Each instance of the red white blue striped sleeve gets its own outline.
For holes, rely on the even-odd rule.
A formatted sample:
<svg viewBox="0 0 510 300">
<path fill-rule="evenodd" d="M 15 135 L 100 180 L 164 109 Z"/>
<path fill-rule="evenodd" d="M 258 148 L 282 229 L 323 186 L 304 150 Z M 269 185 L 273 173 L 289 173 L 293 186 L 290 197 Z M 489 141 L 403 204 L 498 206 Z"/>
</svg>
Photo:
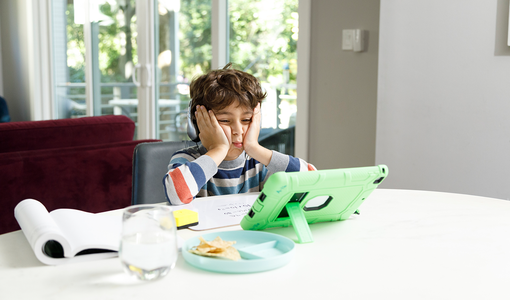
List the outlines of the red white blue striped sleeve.
<svg viewBox="0 0 510 300">
<path fill-rule="evenodd" d="M 208 156 L 204 155 L 195 159 L 193 156 L 185 152 L 177 153 L 172 158 L 169 165 L 169 170 L 163 179 L 167 200 L 173 205 L 178 205 L 190 203 L 200 191 L 201 187 L 205 185 L 210 178 L 217 172 L 217 167 L 213 160 Z"/>
</svg>

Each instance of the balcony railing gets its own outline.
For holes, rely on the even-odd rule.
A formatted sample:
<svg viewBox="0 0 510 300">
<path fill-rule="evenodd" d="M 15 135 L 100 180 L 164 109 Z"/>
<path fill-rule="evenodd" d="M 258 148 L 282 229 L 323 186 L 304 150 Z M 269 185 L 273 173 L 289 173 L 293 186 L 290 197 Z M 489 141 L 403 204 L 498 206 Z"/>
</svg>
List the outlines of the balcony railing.
<svg viewBox="0 0 510 300">
<path fill-rule="evenodd" d="M 280 152 L 293 155 L 294 151 L 294 131 L 296 104 L 295 85 L 270 86 L 266 85 L 264 87 L 268 93 L 268 97 L 264 100 L 261 136 L 261 143 L 266 142 L 269 149 L 276 150 Z M 158 120 L 159 138 L 165 141 L 188 139 L 186 131 L 187 110 L 189 99 L 188 95 L 177 92 L 177 83 L 159 83 Z M 101 94 L 99 105 L 101 115 L 125 115 L 132 119 L 138 128 L 138 111 L 137 88 L 134 83 L 100 83 Z M 71 118 L 86 116 L 85 91 L 86 83 L 66 83 L 57 85 L 57 112 L 58 118 Z M 281 137 L 282 143 L 275 142 Z"/>
</svg>

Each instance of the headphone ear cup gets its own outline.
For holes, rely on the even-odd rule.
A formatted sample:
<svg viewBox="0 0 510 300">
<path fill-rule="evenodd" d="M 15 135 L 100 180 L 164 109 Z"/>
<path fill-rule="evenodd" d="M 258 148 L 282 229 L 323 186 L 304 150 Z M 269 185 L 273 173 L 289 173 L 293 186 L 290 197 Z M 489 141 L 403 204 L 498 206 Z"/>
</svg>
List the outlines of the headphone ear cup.
<svg viewBox="0 0 510 300">
<path fill-rule="evenodd" d="M 191 113 L 192 102 L 191 100 L 188 107 L 187 122 L 187 133 L 190 139 L 194 142 L 200 142 L 199 133 L 198 127 L 195 121 L 192 120 Z"/>
<path fill-rule="evenodd" d="M 199 131 L 195 122 L 190 119 L 192 118 L 188 118 L 187 131 L 187 133 L 190 139 L 194 142 L 199 142 L 200 140 L 199 135 Z"/>
</svg>

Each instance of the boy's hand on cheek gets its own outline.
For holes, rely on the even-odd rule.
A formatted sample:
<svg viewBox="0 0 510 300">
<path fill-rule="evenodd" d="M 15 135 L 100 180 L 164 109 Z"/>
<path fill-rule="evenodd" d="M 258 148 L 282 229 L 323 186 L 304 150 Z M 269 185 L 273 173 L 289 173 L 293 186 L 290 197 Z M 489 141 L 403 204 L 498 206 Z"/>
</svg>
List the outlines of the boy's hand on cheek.
<svg viewBox="0 0 510 300">
<path fill-rule="evenodd" d="M 203 146 L 208 150 L 208 155 L 212 157 L 218 165 L 226 156 L 230 147 L 230 142 L 225 133 L 219 124 L 214 115 L 213 111 L 208 111 L 202 106 L 197 106 L 196 112 L 197 124 L 199 128 L 200 132 L 199 136 Z"/>
<path fill-rule="evenodd" d="M 251 122 L 250 124 L 244 138 L 243 145 L 246 152 L 250 155 L 251 148 L 252 149 L 256 147 L 259 146 L 258 139 L 260 131 L 260 121 L 261 117 L 260 110 L 260 103 L 255 107 Z"/>
<path fill-rule="evenodd" d="M 272 156 L 272 152 L 266 148 L 259 145 L 258 140 L 260 129 L 261 116 L 260 109 L 260 102 L 255 108 L 251 123 L 245 135 L 243 145 L 246 152 L 249 156 L 254 158 L 260 162 L 267 166 L 269 163 Z"/>
</svg>

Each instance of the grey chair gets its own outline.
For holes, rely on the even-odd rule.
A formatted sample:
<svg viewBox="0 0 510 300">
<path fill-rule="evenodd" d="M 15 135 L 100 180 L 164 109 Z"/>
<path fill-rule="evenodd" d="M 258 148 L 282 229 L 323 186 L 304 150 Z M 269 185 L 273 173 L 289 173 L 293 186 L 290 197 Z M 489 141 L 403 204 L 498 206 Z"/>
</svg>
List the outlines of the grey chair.
<svg viewBox="0 0 510 300">
<path fill-rule="evenodd" d="M 163 183 L 163 179 L 166 173 L 170 159 L 175 152 L 182 149 L 190 146 L 194 144 L 189 141 L 180 141 L 178 142 L 165 142 L 143 143 L 139 144 L 135 147 L 133 156 L 132 181 L 132 197 L 131 201 L 132 205 L 139 204 L 146 204 L 166 202 L 166 198 Z"/>
</svg>

